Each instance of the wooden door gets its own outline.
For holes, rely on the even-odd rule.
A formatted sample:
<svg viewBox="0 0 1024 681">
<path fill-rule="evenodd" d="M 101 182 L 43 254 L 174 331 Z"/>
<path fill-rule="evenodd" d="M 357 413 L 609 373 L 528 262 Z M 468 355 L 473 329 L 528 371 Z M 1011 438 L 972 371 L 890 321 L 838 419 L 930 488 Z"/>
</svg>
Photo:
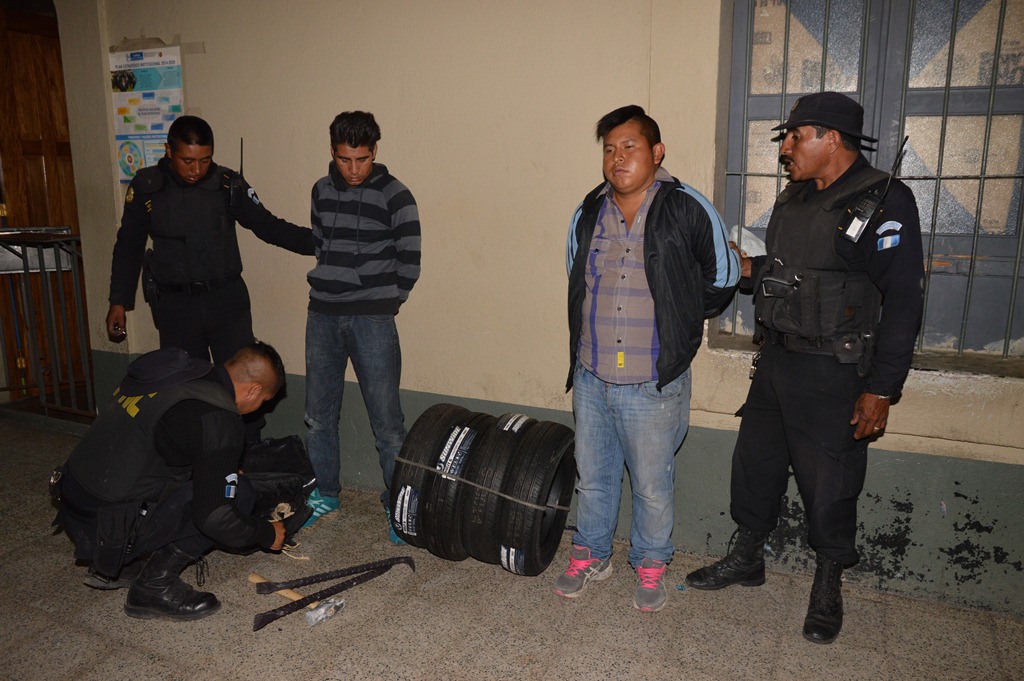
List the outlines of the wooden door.
<svg viewBox="0 0 1024 681">
<path fill-rule="evenodd" d="M 79 228 L 57 20 L 53 17 L 0 9 L 0 200 L 6 206 L 5 228 L 15 228 L 67 226 L 77 236 Z M 85 315 L 84 306 L 77 310 L 73 296 L 65 296 L 54 317 L 71 321 L 57 324 L 56 334 L 37 333 L 42 377 L 34 376 L 27 335 L 32 327 L 42 330 L 42 276 L 48 276 L 51 290 L 73 291 L 72 273 L 60 274 L 0 274 L 0 316 L 11 399 L 39 395 L 36 391 L 21 386 L 56 385 L 50 380 L 59 374 L 65 381 L 60 390 L 89 390 L 83 377 L 91 374 L 82 364 L 89 361 L 88 338 L 79 338 L 78 323 Z M 23 285 L 31 287 L 34 310 L 24 310 L 20 294 Z M 71 348 L 70 366 L 57 366 L 66 360 L 67 348 Z"/>
</svg>

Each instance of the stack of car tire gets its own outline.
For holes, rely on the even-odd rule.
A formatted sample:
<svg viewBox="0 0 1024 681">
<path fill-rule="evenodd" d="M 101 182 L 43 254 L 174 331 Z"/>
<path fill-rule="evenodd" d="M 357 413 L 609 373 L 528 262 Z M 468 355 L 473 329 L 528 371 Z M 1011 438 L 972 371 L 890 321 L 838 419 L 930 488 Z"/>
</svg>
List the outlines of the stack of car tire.
<svg viewBox="0 0 1024 681">
<path fill-rule="evenodd" d="M 499 564 L 512 573 L 531 576 L 540 574 L 549 566 L 563 534 L 575 480 L 574 431 L 559 423 L 538 421 L 518 413 L 495 417 L 450 404 L 438 404 L 428 408 L 412 426 L 396 464 L 392 480 L 391 517 L 394 530 L 407 543 L 449 560 L 462 560 L 471 557 L 486 563 Z"/>
</svg>

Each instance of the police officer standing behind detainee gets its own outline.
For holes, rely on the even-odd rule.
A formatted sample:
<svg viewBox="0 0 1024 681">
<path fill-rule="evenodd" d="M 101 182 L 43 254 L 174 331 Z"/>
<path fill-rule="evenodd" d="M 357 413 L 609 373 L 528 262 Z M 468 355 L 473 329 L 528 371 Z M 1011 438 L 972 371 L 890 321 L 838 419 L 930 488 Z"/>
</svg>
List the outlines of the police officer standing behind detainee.
<svg viewBox="0 0 1024 681">
<path fill-rule="evenodd" d="M 209 123 L 195 116 L 181 116 L 171 123 L 164 156 L 157 165 L 140 169 L 127 190 L 122 220 L 113 253 L 109 302 L 106 324 L 109 338 L 118 343 L 127 336 L 126 311 L 133 308 L 148 237 L 154 241 L 147 268 L 153 280 L 148 297 L 160 335 L 160 348 L 181 347 L 195 358 L 224 363 L 240 348 L 254 340 L 249 292 L 241 276 L 242 268 L 235 227 L 236 220 L 263 241 L 303 255 L 314 254 L 312 231 L 273 216 L 261 203 L 255 192 L 238 173 L 213 163 L 214 135 Z"/>
<path fill-rule="evenodd" d="M 733 456 L 730 511 L 739 528 L 729 555 L 686 576 L 688 586 L 709 591 L 733 585 L 756 586 L 765 583 L 764 542 L 777 524 L 791 466 L 807 516 L 809 545 L 815 550 L 817 566 L 802 635 L 813 643 L 829 644 L 839 635 L 843 619 L 841 572 L 859 561 L 856 547 L 857 501 L 864 484 L 868 442 L 885 429 L 891 401 L 899 395 L 908 371 L 923 312 L 923 260 L 918 209 L 908 186 L 871 167 L 861 152 L 862 141 L 877 142 L 862 133 L 863 108 L 840 93 L 824 92 L 798 98 L 787 121 L 773 130 L 781 130 L 780 161 L 791 180 L 777 199 L 766 231 L 767 256 L 741 259 L 743 277 L 754 275 L 755 317 L 761 342 Z M 879 208 L 872 215 L 871 207 L 884 195 Z"/>
</svg>

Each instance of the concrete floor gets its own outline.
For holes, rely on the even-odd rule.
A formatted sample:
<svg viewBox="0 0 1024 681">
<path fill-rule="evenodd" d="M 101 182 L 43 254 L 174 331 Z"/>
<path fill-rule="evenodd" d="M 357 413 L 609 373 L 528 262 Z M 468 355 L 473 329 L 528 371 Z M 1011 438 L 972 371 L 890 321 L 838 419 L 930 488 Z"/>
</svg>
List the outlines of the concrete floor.
<svg viewBox="0 0 1024 681">
<path fill-rule="evenodd" d="M 0 413 L 0 516 L 3 520 L 0 607 L 0 677 L 14 681 L 147 679 L 188 680 L 274 679 L 312 681 L 351 679 L 901 679 L 1024 679 L 1024 622 L 1010 617 L 846 586 L 846 622 L 840 638 L 831 646 L 810 645 L 800 634 L 811 576 L 772 573 L 761 588 L 734 588 L 708 593 L 677 587 L 686 573 L 707 561 L 706 557 L 678 553 L 669 569 L 670 602 L 660 614 L 641 614 L 630 607 L 634 578 L 625 561 L 626 545 L 616 546 L 613 576 L 572 602 L 553 596 L 550 582 L 566 562 L 570 535 L 566 533 L 552 566 L 540 577 L 526 579 L 477 561 L 447 562 L 417 548 L 391 546 L 376 493 L 343 492 L 341 516 L 326 519 L 299 534 L 301 559 L 264 553 L 242 556 L 213 552 L 205 589 L 216 592 L 224 607 L 213 616 L 193 623 L 132 620 L 121 612 L 125 591 L 103 592 L 82 586 L 85 569 L 74 564 L 68 537 L 49 528 L 53 513 L 45 487 L 50 470 L 64 460 L 78 438 L 74 427 L 60 433 L 51 421 Z M 257 595 L 246 577 L 253 571 L 281 581 L 403 554 L 415 558 L 416 572 L 403 565 L 344 594 L 347 606 L 334 617 L 311 628 L 298 612 L 253 633 L 253 615 L 286 603 L 277 595 Z"/>
</svg>

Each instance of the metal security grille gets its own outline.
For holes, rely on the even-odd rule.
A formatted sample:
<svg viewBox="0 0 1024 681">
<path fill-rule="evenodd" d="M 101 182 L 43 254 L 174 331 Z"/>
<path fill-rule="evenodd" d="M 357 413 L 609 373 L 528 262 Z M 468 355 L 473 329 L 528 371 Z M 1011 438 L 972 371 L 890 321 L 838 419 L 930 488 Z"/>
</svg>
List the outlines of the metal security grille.
<svg viewBox="0 0 1024 681">
<path fill-rule="evenodd" d="M 865 132 L 879 139 L 876 151 L 867 154 L 874 166 L 888 170 L 904 135 L 911 138 L 898 176 L 912 188 L 919 206 L 926 259 L 926 307 L 916 363 L 977 368 L 976 360 L 1024 359 L 1024 289 L 1022 285 L 1022 188 L 1024 184 L 1024 0 L 918 0 L 914 2 L 855 0 L 756 0 L 734 3 L 730 107 L 725 179 L 725 217 L 742 249 L 757 254 L 774 201 L 784 184 L 770 128 L 785 118 L 794 101 L 804 93 L 838 90 L 861 102 L 865 109 Z M 712 345 L 749 349 L 753 326 L 752 298 L 742 294 L 719 318 Z M 981 370 L 1004 372 L 1009 364 L 991 360 Z"/>
</svg>

